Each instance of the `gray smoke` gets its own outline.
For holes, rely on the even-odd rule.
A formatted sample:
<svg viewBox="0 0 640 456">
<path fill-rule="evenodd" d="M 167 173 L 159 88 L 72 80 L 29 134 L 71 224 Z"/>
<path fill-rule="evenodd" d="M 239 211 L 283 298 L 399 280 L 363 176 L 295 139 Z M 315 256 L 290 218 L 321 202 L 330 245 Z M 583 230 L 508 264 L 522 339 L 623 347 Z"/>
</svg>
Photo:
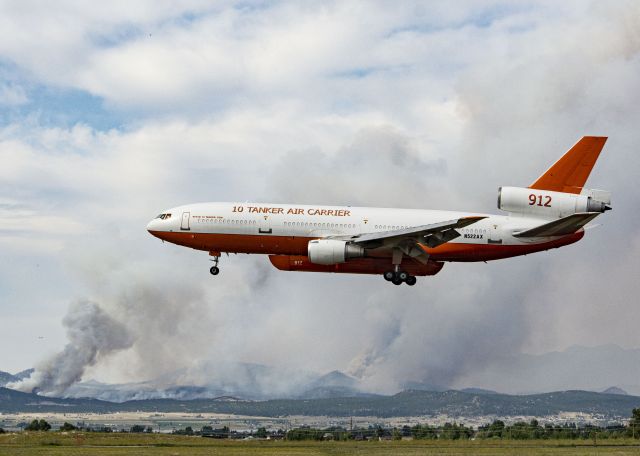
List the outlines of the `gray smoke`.
<svg viewBox="0 0 640 456">
<path fill-rule="evenodd" d="M 31 377 L 8 387 L 24 391 L 34 391 L 47 395 L 61 395 L 73 384 L 81 379 L 86 369 L 108 356 L 116 352 L 130 347 L 135 340 L 124 325 L 107 314 L 96 303 L 86 300 L 81 300 L 70 305 L 68 312 L 62 322 L 66 330 L 69 341 L 62 351 L 38 365 Z"/>
<path fill-rule="evenodd" d="M 353 329 L 345 333 L 331 333 L 349 349 L 350 358 L 341 360 L 340 368 L 359 379 L 362 387 L 369 391 L 392 393 L 411 385 L 448 387 L 478 367 L 517 351 L 533 330 L 527 319 L 527 309 L 521 305 L 528 293 L 535 293 L 525 272 L 532 262 L 530 257 L 489 264 L 447 264 L 441 273 L 435 277 L 421 278 L 418 287 L 390 287 L 378 277 L 351 277 L 349 281 L 335 275 L 313 277 L 300 274 L 294 278 L 298 286 L 290 285 L 288 291 L 295 294 L 298 287 L 309 289 L 305 302 L 308 307 L 338 312 L 353 310 L 353 315 L 345 315 Z M 474 194 L 465 195 L 447 188 L 449 161 L 455 159 L 432 147 L 428 141 L 420 141 L 386 126 L 360 131 L 351 143 L 335 151 L 292 151 L 273 171 L 273 181 L 278 183 L 276 201 L 291 200 L 328 203 L 440 209 L 456 207 L 461 210 L 472 210 L 478 202 Z M 287 186 L 287 176 L 298 175 L 305 186 Z M 494 188 L 485 188 L 486 192 L 494 199 Z M 327 176 L 331 176 L 331 185 L 327 185 Z"/>
<path fill-rule="evenodd" d="M 3 130 L 10 140 L 2 150 L 9 153 L 1 184 L 8 194 L 28 195 L 35 214 L 46 208 L 41 195 L 61 194 L 59 233 L 71 232 L 63 221 L 75 221 L 92 239 L 48 235 L 49 277 L 56 277 L 61 256 L 68 262 L 79 290 L 60 290 L 53 279 L 47 293 L 94 296 L 103 315 L 124 326 L 130 338 L 122 348 L 112 348 L 111 326 L 76 323 L 66 349 L 39 368 L 39 387 L 60 391 L 79 378 L 112 381 L 206 385 L 212 377 L 283 395 L 297 387 L 290 377 L 269 374 L 252 377 L 230 367 L 236 362 L 323 372 L 337 369 L 353 373 L 370 390 L 393 393 L 408 382 L 448 386 L 474 386 L 476 371 L 522 351 L 549 351 L 573 344 L 610 343 L 636 347 L 640 307 L 636 305 L 639 247 L 637 178 L 640 168 L 637 152 L 640 93 L 640 5 L 628 2 L 582 2 L 557 10 L 541 6 L 503 15 L 480 27 L 456 21 L 431 33 L 413 28 L 413 17 L 395 26 L 381 10 L 379 40 L 365 36 L 361 61 L 343 38 L 325 61 L 313 48 L 299 48 L 314 61 L 308 77 L 286 70 L 268 55 L 283 56 L 297 68 L 306 64 L 281 52 L 262 52 L 265 35 L 257 34 L 254 41 L 264 74 L 286 75 L 276 90 L 242 66 L 242 77 L 223 91 L 226 99 L 257 100 L 249 106 L 222 103 L 214 116 L 192 120 L 183 107 L 174 121 L 151 117 L 108 134 L 89 128 L 10 127 Z M 282 272 L 273 270 L 265 257 L 238 256 L 223 260 L 221 276 L 211 279 L 206 254 L 161 243 L 143 231 L 148 219 L 164 208 L 194 201 L 248 200 L 468 210 L 494 212 L 498 185 L 527 185 L 585 133 L 611 136 L 588 184 L 614 191 L 615 210 L 600 218 L 604 228 L 590 231 L 581 243 L 552 252 L 485 264 L 447 264 L 436 277 L 421 279 L 417 287 L 394 287 L 377 277 Z M 110 54 L 104 68 L 130 68 L 132 54 L 115 49 L 79 59 L 90 63 Z M 101 87 L 106 103 L 139 91 L 126 77 L 120 84 Z M 23 281 L 9 265 L 26 257 L 23 249 L 15 249 L 0 268 L 17 283 Z M 16 226 L 32 226 L 36 234 L 52 228 L 52 219 L 33 220 L 25 215 Z M 148 78 L 145 66 L 143 84 L 161 88 L 147 93 L 154 107 L 166 88 L 162 81 Z M 145 56 L 174 47 L 171 42 L 139 50 Z M 380 69 L 356 78 L 339 76 L 356 68 Z M 195 82 L 182 73 L 177 86 L 201 87 Z M 93 349 L 76 348 L 76 338 L 92 340 Z M 39 303 L 26 282 L 21 295 Z M 40 243 L 26 263 L 43 256 Z M 68 65 L 73 74 L 86 74 L 86 69 Z M 353 14 L 336 14 L 332 26 Z M 113 75 L 97 66 L 89 73 Z M 25 245 L 38 238 L 28 231 Z M 211 41 L 189 34 L 198 44 Z M 197 367 L 213 360 L 213 369 Z M 2 220 L 15 222 L 14 211 Z M 237 55 L 252 55 L 239 46 Z M 350 62 L 346 69 L 332 60 Z M 184 376 L 166 375 L 183 369 Z M 347 25 L 349 32 L 364 29 Z"/>
</svg>

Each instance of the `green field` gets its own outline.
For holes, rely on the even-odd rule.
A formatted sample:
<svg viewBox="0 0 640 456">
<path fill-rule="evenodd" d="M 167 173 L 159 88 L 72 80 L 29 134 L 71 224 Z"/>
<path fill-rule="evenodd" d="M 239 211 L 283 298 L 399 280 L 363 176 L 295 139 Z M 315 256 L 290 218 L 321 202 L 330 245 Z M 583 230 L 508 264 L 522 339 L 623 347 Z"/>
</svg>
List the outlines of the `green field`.
<svg viewBox="0 0 640 456">
<path fill-rule="evenodd" d="M 80 433 L 24 433 L 0 435 L 0 455 L 20 456 L 25 455 L 158 455 L 176 456 L 199 455 L 336 455 L 460 455 L 640 455 L 640 442 L 632 440 L 603 441 L 594 446 L 593 441 L 514 441 L 506 440 L 490 441 L 486 440 L 457 442 L 425 441 L 322 442 L 250 441 L 218 440 L 195 437 L 155 434 L 151 435 Z"/>
</svg>

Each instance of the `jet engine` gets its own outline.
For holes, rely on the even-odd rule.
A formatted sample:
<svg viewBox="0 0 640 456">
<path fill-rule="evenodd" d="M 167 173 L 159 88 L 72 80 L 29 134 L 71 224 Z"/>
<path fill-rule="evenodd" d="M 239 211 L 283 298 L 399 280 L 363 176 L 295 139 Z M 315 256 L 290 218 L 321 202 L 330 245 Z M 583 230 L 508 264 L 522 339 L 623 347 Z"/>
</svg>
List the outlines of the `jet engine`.
<svg viewBox="0 0 640 456">
<path fill-rule="evenodd" d="M 308 257 L 310 262 L 323 265 L 331 265 L 345 262 L 350 258 L 358 258 L 364 256 L 364 248 L 356 244 L 350 243 L 346 241 L 326 239 L 311 240 L 308 245 Z"/>
<path fill-rule="evenodd" d="M 568 216 L 576 213 L 589 212 L 604 212 L 610 209 L 610 193 L 602 190 L 584 190 L 582 194 L 567 193 L 516 187 L 500 187 L 498 195 L 498 208 L 505 211 L 524 215 L 547 216 L 551 218 Z"/>
</svg>

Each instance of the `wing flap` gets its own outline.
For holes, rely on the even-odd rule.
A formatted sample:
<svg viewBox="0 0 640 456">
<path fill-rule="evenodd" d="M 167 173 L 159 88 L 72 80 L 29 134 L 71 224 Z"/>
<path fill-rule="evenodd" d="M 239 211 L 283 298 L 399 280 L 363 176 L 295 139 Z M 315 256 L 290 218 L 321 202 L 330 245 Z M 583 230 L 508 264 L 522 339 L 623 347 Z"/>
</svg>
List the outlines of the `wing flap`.
<svg viewBox="0 0 640 456">
<path fill-rule="evenodd" d="M 485 218 L 485 216 L 469 216 L 454 220 L 396 230 L 379 232 L 367 233 L 345 237 L 330 237 L 334 239 L 346 240 L 370 248 L 374 245 L 393 244 L 398 244 L 405 241 L 412 241 L 424 243 L 432 247 L 436 246 L 449 241 L 460 235 L 454 230 L 465 227 Z"/>
<path fill-rule="evenodd" d="M 514 233 L 513 237 L 538 237 L 559 236 L 573 234 L 600 214 L 597 212 L 589 212 L 585 213 L 577 213 L 530 229 Z"/>
</svg>

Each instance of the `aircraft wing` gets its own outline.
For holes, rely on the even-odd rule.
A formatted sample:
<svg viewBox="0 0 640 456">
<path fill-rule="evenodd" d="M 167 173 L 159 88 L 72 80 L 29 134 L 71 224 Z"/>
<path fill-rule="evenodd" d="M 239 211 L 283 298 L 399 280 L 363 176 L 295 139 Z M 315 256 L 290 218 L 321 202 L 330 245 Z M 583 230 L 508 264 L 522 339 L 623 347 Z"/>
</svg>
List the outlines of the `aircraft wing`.
<svg viewBox="0 0 640 456">
<path fill-rule="evenodd" d="M 559 236 L 573 234 L 600 214 L 599 212 L 586 212 L 584 213 L 577 213 L 533 228 L 518 232 L 513 234 L 514 237 L 536 237 Z"/>
<path fill-rule="evenodd" d="M 397 247 L 401 248 L 407 255 L 417 243 L 433 248 L 437 246 L 450 241 L 460 236 L 461 234 L 455 230 L 465 227 L 485 218 L 484 216 L 470 216 L 454 220 L 396 230 L 360 234 L 351 236 L 341 236 L 329 237 L 332 239 L 337 239 L 346 240 L 370 249 L 385 246 L 392 248 Z M 411 254 L 410 256 L 422 255 L 424 251 L 418 247 L 416 255 Z"/>
</svg>

